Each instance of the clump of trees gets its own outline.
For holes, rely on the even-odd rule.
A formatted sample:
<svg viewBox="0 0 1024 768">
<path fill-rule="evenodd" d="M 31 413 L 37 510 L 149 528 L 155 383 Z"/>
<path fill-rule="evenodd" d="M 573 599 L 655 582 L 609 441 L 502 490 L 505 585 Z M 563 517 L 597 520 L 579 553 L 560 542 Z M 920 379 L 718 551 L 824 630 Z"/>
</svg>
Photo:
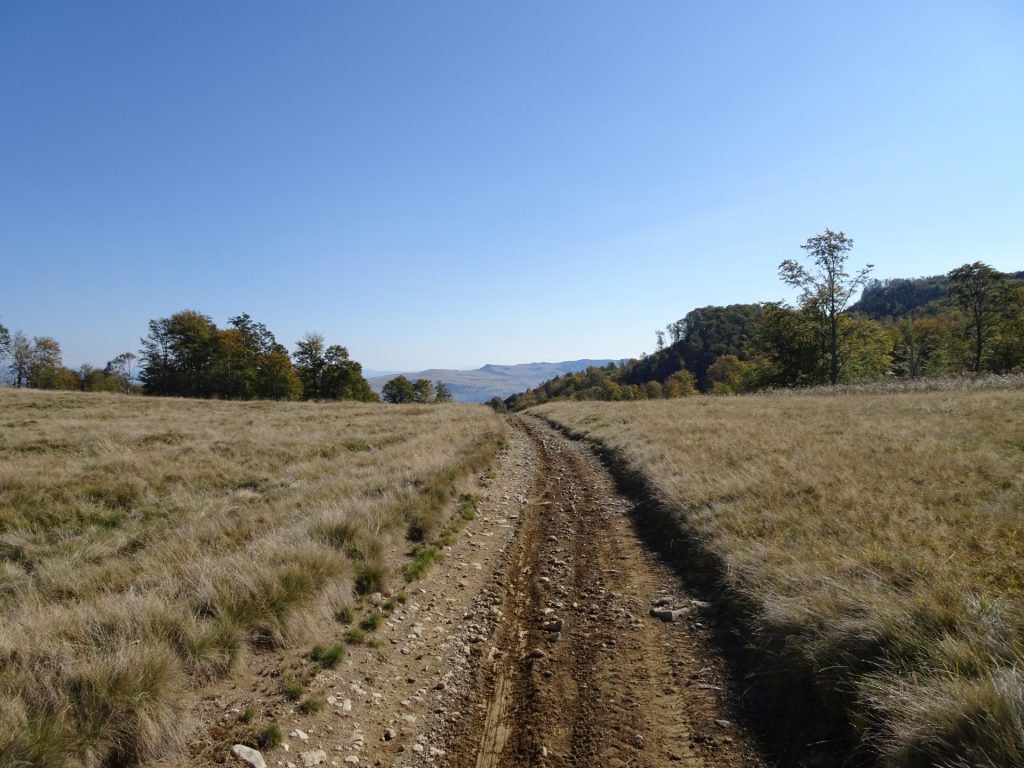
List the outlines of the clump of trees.
<svg viewBox="0 0 1024 768">
<path fill-rule="evenodd" d="M 368 402 L 379 400 L 363 376 L 361 364 L 350 359 L 347 349 L 339 345 L 327 345 L 321 334 L 305 334 L 292 356 L 267 327 L 244 313 L 229 319 L 227 327 L 219 329 L 209 316 L 188 309 L 169 316 L 149 321 L 147 337 L 142 337 L 140 355 L 126 351 L 109 360 L 102 370 L 86 364 L 76 371 L 63 367 L 59 342 L 49 337 L 29 338 L 19 330 L 12 333 L 0 324 L 0 364 L 5 364 L 15 387 L 116 392 L 139 392 L 152 395 L 233 399 L 316 400 L 354 400 Z"/>
<path fill-rule="evenodd" d="M 244 314 L 229 319 L 227 328 L 219 329 L 209 317 L 193 310 L 184 310 L 168 317 L 149 321 L 149 334 L 141 339 L 142 349 L 139 366 L 139 377 L 146 394 L 192 397 L 219 397 L 228 399 L 323 400 L 355 400 L 369 402 L 378 400 L 362 374 L 361 364 L 350 359 L 347 349 L 338 345 L 327 345 L 321 334 L 308 334 L 302 338 L 292 356 L 265 325 Z"/>
<path fill-rule="evenodd" d="M 503 401 L 503 406 L 520 409 L 555 399 L 600 400 L 630 400 L 687 396 L 694 393 L 735 394 L 770 388 L 796 387 L 960 374 L 1024 372 L 1024 273 L 1004 274 L 981 262 L 968 263 L 938 277 L 884 281 L 870 281 L 871 264 L 855 270 L 846 267 L 854 242 L 843 233 L 828 229 L 801 245 L 810 259 L 808 267 L 789 259 L 779 265 L 780 279 L 800 292 L 794 305 L 772 302 L 698 308 L 655 333 L 656 351 L 651 355 L 556 378 Z M 860 290 L 860 301 L 850 303 Z"/>
<path fill-rule="evenodd" d="M 447 385 L 442 381 L 434 381 L 424 378 L 419 378 L 414 382 L 403 375 L 399 375 L 386 382 L 382 388 L 382 397 L 385 402 L 396 404 L 413 403 L 448 403 L 452 401 L 452 395 Z"/>
</svg>

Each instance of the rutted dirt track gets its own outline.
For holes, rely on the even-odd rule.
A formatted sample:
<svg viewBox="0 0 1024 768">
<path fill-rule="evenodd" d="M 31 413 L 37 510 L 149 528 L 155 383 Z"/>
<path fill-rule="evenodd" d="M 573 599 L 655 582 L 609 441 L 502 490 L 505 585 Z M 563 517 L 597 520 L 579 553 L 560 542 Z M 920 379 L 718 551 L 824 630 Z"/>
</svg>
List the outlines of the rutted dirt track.
<svg viewBox="0 0 1024 768">
<path fill-rule="evenodd" d="M 519 529 L 500 582 L 504 585 L 500 617 L 476 676 L 474 714 L 449 764 L 466 768 L 501 768 L 532 765 L 563 766 L 762 765 L 747 739 L 734 724 L 718 663 L 709 658 L 700 619 L 705 606 L 683 595 L 676 575 L 643 547 L 631 524 L 632 503 L 618 494 L 609 475 L 586 447 L 565 438 L 536 419 L 514 421 L 518 439 L 527 440 L 535 468 Z M 653 607 L 675 611 L 671 623 L 651 616 Z"/>
<path fill-rule="evenodd" d="M 613 480 L 588 447 L 566 438 L 537 419 L 516 417 L 511 420 L 512 438 L 493 477 L 483 483 L 478 514 L 425 578 L 408 586 L 409 600 L 384 619 L 371 644 L 351 646 L 341 665 L 311 673 L 305 694 L 323 698 L 325 709 L 308 713 L 281 695 L 280 680 L 310 668 L 306 649 L 258 655 L 238 674 L 198 692 L 195 713 L 199 726 L 185 756 L 159 762 L 160 768 L 189 768 L 233 761 L 223 734 L 249 708 L 282 728 L 285 742 L 264 752 L 268 765 L 280 768 L 347 764 L 414 768 L 476 768 L 673 766 L 764 766 L 733 714 L 734 695 L 707 641 L 708 606 L 687 598 L 675 573 L 645 548 L 634 529 L 634 505 L 616 492 Z M 675 612 L 671 622 L 651 616 L 652 608 Z M 336 641 L 336 625 L 322 627 L 320 637 Z"/>
</svg>

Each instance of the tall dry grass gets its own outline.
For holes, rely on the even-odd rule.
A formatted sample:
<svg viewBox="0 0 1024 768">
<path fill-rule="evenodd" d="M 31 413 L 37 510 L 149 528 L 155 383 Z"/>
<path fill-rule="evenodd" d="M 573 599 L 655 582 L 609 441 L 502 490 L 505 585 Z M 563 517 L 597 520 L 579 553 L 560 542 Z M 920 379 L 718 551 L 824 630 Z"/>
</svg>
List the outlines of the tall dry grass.
<svg viewBox="0 0 1024 768">
<path fill-rule="evenodd" d="M 691 543 L 683 553 L 739 615 L 743 642 L 762 659 L 755 672 L 759 686 L 780 693 L 778 712 L 826 723 L 832 714 L 867 746 L 862 758 L 890 766 L 1024 766 L 1024 389 L 876 394 L 762 396 L 631 403 L 554 403 L 531 410 L 599 443 L 625 475 L 642 483 L 661 510 L 670 513 L 677 535 Z"/>
<path fill-rule="evenodd" d="M 413 539 L 424 542 L 441 531 L 455 512 L 464 477 L 488 465 L 505 433 L 503 422 L 483 408 L 283 403 L 231 403 L 0 390 L 0 766 L 125 766 L 179 747 L 188 729 L 189 691 L 205 680 L 227 673 L 254 650 L 307 641 L 311 627 L 353 599 L 353 592 L 382 589 L 398 580 Z"/>
</svg>

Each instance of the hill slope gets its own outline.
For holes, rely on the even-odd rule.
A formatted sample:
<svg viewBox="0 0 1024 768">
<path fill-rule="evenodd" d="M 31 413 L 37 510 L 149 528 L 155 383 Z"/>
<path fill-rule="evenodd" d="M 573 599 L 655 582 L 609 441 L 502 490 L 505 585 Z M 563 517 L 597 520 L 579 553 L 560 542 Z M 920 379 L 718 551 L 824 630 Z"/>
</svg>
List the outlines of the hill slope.
<svg viewBox="0 0 1024 768">
<path fill-rule="evenodd" d="M 456 402 L 483 403 L 494 397 L 505 398 L 515 393 L 523 391 L 562 374 L 585 370 L 591 366 L 602 366 L 613 361 L 605 359 L 582 359 L 554 363 L 542 362 L 512 365 L 487 364 L 478 369 L 466 371 L 447 369 L 432 369 L 401 374 L 412 380 L 422 378 L 445 382 Z M 379 393 L 386 382 L 399 374 L 370 377 L 368 381 L 373 390 Z"/>
</svg>

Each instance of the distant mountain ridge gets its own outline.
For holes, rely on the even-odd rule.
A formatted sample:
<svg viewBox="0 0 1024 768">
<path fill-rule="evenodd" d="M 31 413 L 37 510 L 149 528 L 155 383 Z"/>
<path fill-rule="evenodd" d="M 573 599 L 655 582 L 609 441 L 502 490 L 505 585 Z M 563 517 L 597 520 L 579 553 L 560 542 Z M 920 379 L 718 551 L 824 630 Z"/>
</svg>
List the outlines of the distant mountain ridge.
<svg viewBox="0 0 1024 768">
<path fill-rule="evenodd" d="M 386 382 L 400 374 L 413 381 L 420 378 L 444 382 L 448 387 L 455 401 L 469 403 L 484 403 L 496 396 L 503 399 L 560 375 L 586 370 L 590 366 L 600 367 L 616 361 L 609 359 L 582 359 L 555 363 L 541 362 L 511 365 L 486 364 L 480 368 L 468 371 L 449 369 L 431 369 L 415 372 L 368 377 L 367 381 L 375 392 L 379 393 Z"/>
</svg>

